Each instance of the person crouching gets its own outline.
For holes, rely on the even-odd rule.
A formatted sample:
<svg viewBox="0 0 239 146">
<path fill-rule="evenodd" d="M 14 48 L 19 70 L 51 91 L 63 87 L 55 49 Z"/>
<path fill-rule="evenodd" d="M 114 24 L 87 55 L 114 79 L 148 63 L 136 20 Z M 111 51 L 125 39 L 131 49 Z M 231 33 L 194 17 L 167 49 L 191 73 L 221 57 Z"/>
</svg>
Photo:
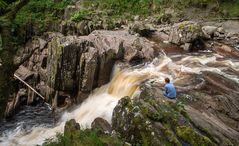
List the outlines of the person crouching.
<svg viewBox="0 0 239 146">
<path fill-rule="evenodd" d="M 170 79 L 169 78 L 165 78 L 165 83 L 163 95 L 170 99 L 175 99 L 177 94 L 175 87 L 173 84 L 174 83 L 170 83 Z"/>
</svg>

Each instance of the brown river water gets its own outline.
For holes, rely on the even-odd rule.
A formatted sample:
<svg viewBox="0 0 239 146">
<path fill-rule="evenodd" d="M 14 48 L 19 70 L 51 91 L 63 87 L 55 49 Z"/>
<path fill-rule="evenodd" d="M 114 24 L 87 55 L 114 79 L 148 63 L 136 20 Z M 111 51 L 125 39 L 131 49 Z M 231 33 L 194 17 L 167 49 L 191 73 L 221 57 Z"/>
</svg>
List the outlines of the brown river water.
<svg viewBox="0 0 239 146">
<path fill-rule="evenodd" d="M 129 96 L 133 98 L 137 97 L 140 93 L 139 86 L 143 81 L 153 81 L 162 86 L 165 77 L 169 77 L 173 82 L 175 84 L 179 86 L 187 86 L 191 84 L 190 80 L 193 76 L 202 74 L 203 71 L 215 72 L 233 80 L 239 83 L 239 75 L 232 71 L 230 71 L 231 69 L 239 73 L 239 59 L 232 59 L 224 57 L 209 51 L 199 53 L 198 52 L 192 53 L 174 53 L 166 52 L 169 54 L 162 53 L 151 62 L 144 63 L 143 65 L 137 66 L 130 68 L 126 68 L 121 71 L 117 65 L 115 66 L 111 81 L 106 85 L 94 90 L 90 96 L 80 105 L 71 112 L 65 112 L 55 126 L 49 114 L 50 111 L 43 112 L 43 116 L 29 115 L 34 116 L 39 118 L 39 120 L 33 119 L 33 124 L 27 129 L 21 123 L 27 123 L 27 120 L 23 121 L 24 114 L 20 115 L 22 120 L 15 120 L 18 122 L 12 123 L 5 123 L 6 128 L 1 128 L 3 132 L 0 138 L 0 145 L 5 146 L 30 146 L 43 143 L 45 139 L 53 137 L 58 133 L 63 133 L 65 122 L 70 119 L 75 119 L 83 127 L 88 129 L 95 118 L 100 117 L 105 118 L 110 124 L 114 107 L 117 105 L 118 100 L 125 96 Z M 44 109 L 48 108 L 43 106 Z M 37 123 L 36 121 L 42 121 Z M 32 112 L 34 113 L 35 108 Z"/>
</svg>

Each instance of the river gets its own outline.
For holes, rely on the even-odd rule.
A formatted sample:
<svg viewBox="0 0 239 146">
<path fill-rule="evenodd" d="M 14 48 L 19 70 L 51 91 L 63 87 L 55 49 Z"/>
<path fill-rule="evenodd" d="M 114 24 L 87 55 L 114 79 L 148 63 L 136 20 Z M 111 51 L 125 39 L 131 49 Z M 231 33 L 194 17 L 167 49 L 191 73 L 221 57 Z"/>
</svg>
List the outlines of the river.
<svg viewBox="0 0 239 146">
<path fill-rule="evenodd" d="M 12 122 L 5 122 L 1 127 L 2 134 L 0 140 L 0 145 L 5 146 L 30 146 L 43 143 L 45 139 L 53 137 L 58 133 L 62 133 L 64 130 L 64 126 L 66 121 L 73 118 L 80 123 L 81 127 L 88 128 L 96 117 L 102 117 L 111 123 L 112 111 L 117 104 L 118 100 L 125 96 L 129 96 L 133 98 L 140 94 L 140 84 L 145 81 L 153 82 L 161 86 L 163 85 L 165 77 L 169 77 L 173 81 L 175 85 L 183 87 L 184 86 L 194 86 L 194 76 L 198 76 L 200 78 L 203 71 L 215 72 L 233 80 L 239 83 L 239 75 L 234 72 L 239 72 L 239 59 L 227 58 L 224 57 L 209 51 L 199 53 L 189 53 L 185 54 L 181 53 L 177 54 L 171 54 L 167 56 L 163 53 L 161 54 L 151 62 L 149 62 L 136 66 L 120 70 L 116 65 L 115 70 L 110 83 L 94 90 L 90 96 L 80 105 L 70 112 L 65 112 L 55 125 L 54 123 L 54 119 L 45 105 L 40 105 L 33 107 L 25 107 L 17 114 Z"/>
</svg>

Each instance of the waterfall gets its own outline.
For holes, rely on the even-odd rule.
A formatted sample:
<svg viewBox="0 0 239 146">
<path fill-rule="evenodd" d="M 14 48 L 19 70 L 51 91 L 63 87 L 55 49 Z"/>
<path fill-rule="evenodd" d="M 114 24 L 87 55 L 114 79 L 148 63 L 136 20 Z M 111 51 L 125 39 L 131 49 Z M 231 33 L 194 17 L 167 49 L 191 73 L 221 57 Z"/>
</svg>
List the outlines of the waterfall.
<svg viewBox="0 0 239 146">
<path fill-rule="evenodd" d="M 26 133 L 19 128 L 9 132 L 4 135 L 0 138 L 1 142 L 0 145 L 9 146 L 30 146 L 43 143 L 46 138 L 54 137 L 58 133 L 62 133 L 64 130 L 64 125 L 67 120 L 74 119 L 80 123 L 81 127 L 86 128 L 90 127 L 91 124 L 95 118 L 100 117 L 106 120 L 111 124 L 111 119 L 114 107 L 117 105 L 118 100 L 123 97 L 128 96 L 132 98 L 136 97 L 140 93 L 139 86 L 142 82 L 148 80 L 152 80 L 159 85 L 163 85 L 165 77 L 169 77 L 176 84 L 188 84 L 190 79 L 192 75 L 196 74 L 200 74 L 204 71 L 216 72 L 220 74 L 228 75 L 232 79 L 238 80 L 238 76 L 232 75 L 227 74 L 226 69 L 231 68 L 237 71 L 239 70 L 239 64 L 238 60 L 233 62 L 227 59 L 222 60 L 220 57 L 214 54 L 213 54 L 209 55 L 173 56 L 169 57 L 164 55 L 150 63 L 146 64 L 142 67 L 137 67 L 120 70 L 115 71 L 110 83 L 99 88 L 93 91 L 91 95 L 80 105 L 76 109 L 71 112 L 65 112 L 58 123 L 56 127 L 52 128 L 40 127 L 34 127 L 30 133 Z"/>
</svg>

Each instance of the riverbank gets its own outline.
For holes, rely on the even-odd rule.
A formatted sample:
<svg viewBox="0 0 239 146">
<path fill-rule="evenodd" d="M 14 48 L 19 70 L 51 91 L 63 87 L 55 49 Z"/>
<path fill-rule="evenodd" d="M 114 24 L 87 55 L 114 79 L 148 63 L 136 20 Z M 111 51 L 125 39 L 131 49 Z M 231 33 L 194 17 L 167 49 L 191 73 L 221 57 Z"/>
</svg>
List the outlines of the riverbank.
<svg viewBox="0 0 239 146">
<path fill-rule="evenodd" d="M 27 41 L 16 54 L 13 60 L 18 61 L 32 52 L 32 56 L 28 59 L 16 70 L 16 74 L 44 97 L 45 102 L 49 103 L 56 114 L 62 115 L 55 121 L 46 106 L 34 106 L 42 102 L 34 92 L 17 80 L 13 79 L 15 83 L 13 97 L 9 98 L 5 115 L 11 119 L 15 114 L 25 116 L 22 112 L 22 107 L 36 111 L 31 114 L 26 113 L 28 118 L 17 120 L 16 124 L 28 121 L 30 117 L 43 118 L 43 126 L 40 119 L 29 123 L 30 129 L 20 130 L 10 124 L 9 130 L 2 128 L 9 134 L 1 134 L 1 142 L 5 145 L 20 145 L 29 146 L 43 143 L 47 139 L 46 145 L 101 145 L 220 145 L 226 146 L 231 145 L 238 145 L 239 101 L 238 77 L 239 69 L 239 39 L 239 21 L 226 19 L 237 19 L 238 13 L 236 8 L 239 3 L 233 1 L 233 6 L 226 2 L 216 1 L 186 1 L 181 4 L 177 1 L 168 2 L 162 1 L 142 2 L 134 1 L 104 1 L 98 0 L 94 3 L 87 1 L 81 1 L 69 3 L 64 1 L 54 4 L 50 0 L 43 3 L 33 0 L 18 13 L 16 19 L 17 26 L 23 27 L 23 42 Z M 169 77 L 177 87 L 179 97 L 174 101 L 169 101 L 162 96 L 161 89 L 165 77 Z M 30 18 L 31 6 L 39 6 L 39 11 L 35 9 Z M 39 15 L 40 23 L 35 17 Z M 57 133 L 61 133 L 58 137 L 54 139 Z M 45 5 L 49 6 L 45 10 Z M 41 25 L 42 29 L 38 29 Z"/>
</svg>

